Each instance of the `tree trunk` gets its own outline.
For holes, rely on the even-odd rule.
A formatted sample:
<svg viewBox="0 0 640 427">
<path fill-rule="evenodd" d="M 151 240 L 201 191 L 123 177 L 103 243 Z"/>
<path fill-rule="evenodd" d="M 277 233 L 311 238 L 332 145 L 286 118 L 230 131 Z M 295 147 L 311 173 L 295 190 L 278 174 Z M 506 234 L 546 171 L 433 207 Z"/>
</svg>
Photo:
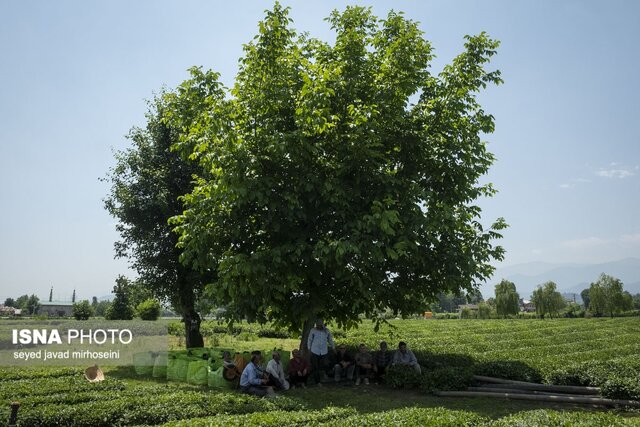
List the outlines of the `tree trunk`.
<svg viewBox="0 0 640 427">
<path fill-rule="evenodd" d="M 178 272 L 179 296 L 179 305 L 185 328 L 186 348 L 195 348 L 204 347 L 204 340 L 200 332 L 201 319 L 195 308 L 195 302 L 196 296 L 192 285 L 189 281 L 188 274 L 181 267 Z"/>
<path fill-rule="evenodd" d="M 183 321 L 185 326 L 186 348 L 195 348 L 204 347 L 204 340 L 200 332 L 200 327 L 201 319 L 198 313 L 192 308 L 189 310 L 185 310 L 183 313 Z"/>
</svg>

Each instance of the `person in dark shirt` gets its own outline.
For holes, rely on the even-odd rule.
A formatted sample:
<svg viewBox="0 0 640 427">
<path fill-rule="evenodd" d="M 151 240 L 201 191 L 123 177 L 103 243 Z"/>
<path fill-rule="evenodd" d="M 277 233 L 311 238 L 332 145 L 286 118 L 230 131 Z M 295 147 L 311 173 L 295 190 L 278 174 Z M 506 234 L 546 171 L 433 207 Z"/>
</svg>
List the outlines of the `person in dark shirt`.
<svg viewBox="0 0 640 427">
<path fill-rule="evenodd" d="M 293 356 L 288 365 L 289 381 L 292 387 L 296 386 L 306 388 L 306 383 L 309 376 L 309 365 L 307 361 L 303 358 L 302 358 L 298 349 L 294 349 L 292 352 Z"/>
<path fill-rule="evenodd" d="M 364 380 L 364 384 L 367 385 L 369 384 L 369 378 L 373 370 L 373 359 L 372 355 L 368 351 L 365 344 L 363 343 L 359 345 L 359 352 L 356 354 L 355 359 L 356 386 L 360 385 L 361 380 Z"/>
<path fill-rule="evenodd" d="M 349 381 L 352 381 L 355 368 L 354 361 L 352 357 L 347 351 L 345 345 L 341 345 L 338 350 L 336 357 L 336 363 L 334 366 L 334 379 L 336 383 L 340 381 L 342 377 L 346 376 Z"/>
<path fill-rule="evenodd" d="M 384 382 L 385 375 L 388 368 L 391 364 L 393 359 L 393 352 L 388 349 L 387 342 L 383 341 L 379 344 L 380 350 L 376 352 L 375 357 L 373 370 L 374 370 L 376 382 L 380 383 Z"/>
</svg>

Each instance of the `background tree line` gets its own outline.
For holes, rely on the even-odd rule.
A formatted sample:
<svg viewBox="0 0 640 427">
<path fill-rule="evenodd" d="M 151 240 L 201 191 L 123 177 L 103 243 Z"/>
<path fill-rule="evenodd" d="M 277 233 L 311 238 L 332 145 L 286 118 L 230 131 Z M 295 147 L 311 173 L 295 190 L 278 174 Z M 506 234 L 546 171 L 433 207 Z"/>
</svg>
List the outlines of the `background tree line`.
<svg viewBox="0 0 640 427">
<path fill-rule="evenodd" d="M 110 301 L 106 300 L 101 301 L 95 296 L 90 300 L 75 301 L 75 289 L 72 298 L 72 316 L 79 320 L 85 320 L 91 317 L 103 317 L 108 320 L 129 320 L 136 316 L 144 320 L 156 320 L 163 312 L 160 302 L 153 298 L 149 289 L 137 281 L 132 281 L 123 276 L 119 276 L 113 289 L 114 299 Z M 24 310 L 24 314 L 32 316 L 38 315 L 41 306 L 39 298 L 34 295 L 24 295 L 15 299 L 7 297 L 3 306 L 16 308 Z M 52 293 L 50 293 L 48 302 L 52 302 Z"/>
<path fill-rule="evenodd" d="M 633 310 L 640 310 L 640 294 L 632 295 L 624 289 L 623 281 L 603 273 L 589 288 L 582 291 L 583 306 L 567 301 L 557 289 L 557 285 L 552 281 L 539 285 L 533 292 L 531 296 L 531 302 L 535 307 L 536 315 L 542 318 L 551 317 L 585 315 L 585 310 L 590 315 L 597 317 L 606 316 L 612 317 L 621 313 Z M 517 315 L 520 311 L 520 298 L 514 283 L 503 279 L 495 288 L 495 300 L 493 304 L 497 315 L 502 317 Z"/>
</svg>

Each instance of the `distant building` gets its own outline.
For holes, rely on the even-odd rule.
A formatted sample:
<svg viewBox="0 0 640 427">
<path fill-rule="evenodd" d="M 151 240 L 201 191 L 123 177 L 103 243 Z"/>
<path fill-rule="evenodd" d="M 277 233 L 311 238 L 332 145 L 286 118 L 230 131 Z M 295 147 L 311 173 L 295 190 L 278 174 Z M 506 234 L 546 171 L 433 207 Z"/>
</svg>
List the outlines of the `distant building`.
<svg viewBox="0 0 640 427">
<path fill-rule="evenodd" d="M 530 300 L 526 300 L 522 299 L 520 301 L 520 311 L 525 312 L 534 312 L 536 311 L 535 306 Z"/>
<path fill-rule="evenodd" d="M 37 314 L 43 315 L 47 315 L 50 317 L 71 317 L 72 315 L 73 302 L 67 301 L 48 301 L 44 302 L 40 302 L 40 307 Z"/>
<path fill-rule="evenodd" d="M 0 306 L 0 316 L 17 317 L 21 317 L 22 313 L 22 311 L 23 310 L 12 307 L 1 305 Z"/>
<path fill-rule="evenodd" d="M 13 316 L 15 315 L 15 311 L 16 309 L 12 307 L 1 305 L 0 306 L 0 316 Z"/>
</svg>

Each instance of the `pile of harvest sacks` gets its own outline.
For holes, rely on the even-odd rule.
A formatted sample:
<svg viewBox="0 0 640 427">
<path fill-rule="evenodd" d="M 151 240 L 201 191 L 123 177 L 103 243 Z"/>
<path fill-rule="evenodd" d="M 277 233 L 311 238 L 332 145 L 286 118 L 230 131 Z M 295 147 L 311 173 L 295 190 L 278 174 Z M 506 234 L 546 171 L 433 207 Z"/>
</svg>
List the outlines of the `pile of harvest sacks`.
<svg viewBox="0 0 640 427">
<path fill-rule="evenodd" d="M 252 356 L 249 352 L 236 352 L 232 349 L 218 348 L 192 348 L 187 350 L 160 352 L 143 352 L 134 354 L 133 361 L 136 374 L 156 378 L 165 378 L 169 381 L 183 382 L 191 384 L 219 388 L 237 388 L 240 374 Z M 285 373 L 290 357 L 290 351 L 271 349 L 263 351 L 264 358 L 269 359 L 273 351 L 279 351 L 281 360 Z M 233 360 L 234 369 L 225 368 L 223 358 L 224 351 L 229 351 Z"/>
</svg>

